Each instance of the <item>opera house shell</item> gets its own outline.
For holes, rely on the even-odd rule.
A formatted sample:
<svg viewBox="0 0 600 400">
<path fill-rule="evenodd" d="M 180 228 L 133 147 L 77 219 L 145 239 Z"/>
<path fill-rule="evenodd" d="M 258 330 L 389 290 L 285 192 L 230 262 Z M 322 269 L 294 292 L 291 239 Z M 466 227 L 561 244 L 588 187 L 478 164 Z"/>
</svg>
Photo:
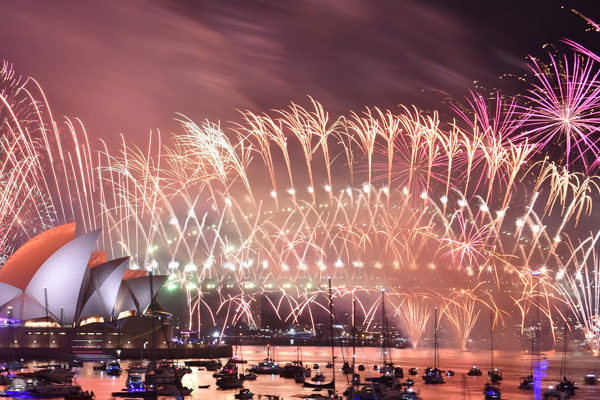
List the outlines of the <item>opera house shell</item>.
<svg viewBox="0 0 600 400">
<path fill-rule="evenodd" d="M 47 230 L 32 238 L 17 250 L 0 269 L 0 315 L 17 319 L 23 322 L 39 319 L 44 320 L 49 319 L 62 326 L 78 326 L 89 320 L 107 322 L 127 316 L 144 314 L 152 299 L 166 280 L 165 276 L 148 276 L 145 271 L 127 269 L 129 262 L 129 257 L 107 261 L 105 251 L 93 251 L 101 231 L 95 231 L 75 237 L 76 223 L 70 223 Z"/>
</svg>

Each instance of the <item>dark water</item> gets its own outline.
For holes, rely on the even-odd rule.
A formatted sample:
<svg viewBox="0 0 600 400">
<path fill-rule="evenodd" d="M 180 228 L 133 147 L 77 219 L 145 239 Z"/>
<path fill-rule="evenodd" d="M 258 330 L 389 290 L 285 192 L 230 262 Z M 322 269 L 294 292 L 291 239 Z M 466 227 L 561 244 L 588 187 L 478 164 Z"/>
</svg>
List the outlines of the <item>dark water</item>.
<svg viewBox="0 0 600 400">
<path fill-rule="evenodd" d="M 441 349 L 440 354 L 441 369 L 453 369 L 457 374 L 453 377 L 448 377 L 444 385 L 430 386 L 424 385 L 420 376 L 414 377 L 416 384 L 414 388 L 423 399 L 435 400 L 446 399 L 462 399 L 465 386 L 468 399 L 483 399 L 482 390 L 487 378 L 485 373 L 489 367 L 490 359 L 490 352 L 462 352 L 451 349 Z M 530 360 L 528 355 L 517 352 L 496 351 L 495 356 L 495 365 L 503 371 L 504 380 L 501 385 L 503 399 L 533 399 L 533 393 L 518 390 L 519 377 L 529 374 Z M 575 380 L 579 388 L 575 399 L 600 399 L 600 386 L 586 386 L 580 381 L 586 373 L 595 373 L 600 377 L 600 360 L 592 358 L 588 352 L 576 352 L 568 355 L 567 375 L 571 380 Z M 86 362 L 76 377 L 76 382 L 82 386 L 84 390 L 93 390 L 98 399 L 111 399 L 111 392 L 121 390 L 124 386 L 126 374 L 119 377 L 110 377 L 100 371 L 93 371 L 94 362 Z M 233 400 L 238 390 L 217 390 L 212 372 L 200 371 L 193 367 L 193 372 L 185 376 L 183 385 L 196 388 L 188 399 Z M 259 375 L 258 380 L 246 382 L 246 387 L 256 394 L 276 394 L 292 400 L 296 394 L 308 394 L 312 391 L 294 383 L 293 379 L 286 379 L 271 375 Z M 405 375 L 409 367 L 416 367 L 421 371 L 432 364 L 432 350 L 394 349 L 392 352 L 393 362 L 404 367 Z M 326 347 L 302 347 L 302 360 L 311 367 L 313 363 L 320 363 L 327 380 L 331 379 L 332 370 L 324 367 L 330 357 L 330 349 Z M 357 348 L 357 363 L 364 363 L 368 368 L 360 374 L 363 379 L 374 373 L 371 365 L 380 363 L 380 350 L 376 348 Z M 548 377 L 543 380 L 543 388 L 558 381 L 562 353 L 549 352 L 545 354 L 548 362 Z M 245 346 L 242 350 L 242 357 L 249 361 L 248 366 L 263 359 L 266 355 L 266 349 L 260 346 Z M 296 359 L 296 347 L 278 346 L 274 357 L 280 364 Z M 485 374 L 480 377 L 462 377 L 473 364 L 479 366 Z M 346 389 L 347 377 L 338 371 L 336 375 L 338 393 Z M 336 362 L 338 368 L 349 355 L 340 353 Z M 198 385 L 211 384 L 210 389 L 198 389 Z"/>
</svg>

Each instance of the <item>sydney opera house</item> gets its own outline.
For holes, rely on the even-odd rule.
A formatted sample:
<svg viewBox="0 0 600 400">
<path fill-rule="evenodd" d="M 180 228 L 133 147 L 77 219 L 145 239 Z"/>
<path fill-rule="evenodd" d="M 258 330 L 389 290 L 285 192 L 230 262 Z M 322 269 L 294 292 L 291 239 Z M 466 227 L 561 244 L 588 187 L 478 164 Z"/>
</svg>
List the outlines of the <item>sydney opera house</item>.
<svg viewBox="0 0 600 400">
<path fill-rule="evenodd" d="M 105 252 L 93 252 L 100 232 L 96 231 L 75 237 L 76 224 L 72 223 L 59 226 L 41 233 L 27 242 L 14 253 L 0 270 L 0 316 L 32 324 L 36 321 L 71 327 L 83 325 L 90 322 L 109 322 L 130 316 L 143 314 L 165 280 L 165 276 L 147 277 L 145 271 L 127 271 L 129 257 L 107 261 Z"/>
<path fill-rule="evenodd" d="M 165 276 L 149 276 L 144 270 L 128 270 L 129 257 L 109 261 L 104 251 L 94 251 L 100 232 L 96 231 L 76 236 L 76 223 L 70 223 L 47 230 L 32 238 L 17 250 L 0 269 L 0 353 L 20 357 L 56 356 L 60 353 L 105 353 L 119 356 L 129 350 L 139 357 L 140 349 L 148 348 L 151 338 L 157 339 L 157 347 L 165 347 L 170 338 L 172 332 L 164 322 L 168 318 L 168 314 L 158 311 L 158 307 L 149 307 L 165 280 Z"/>
</svg>

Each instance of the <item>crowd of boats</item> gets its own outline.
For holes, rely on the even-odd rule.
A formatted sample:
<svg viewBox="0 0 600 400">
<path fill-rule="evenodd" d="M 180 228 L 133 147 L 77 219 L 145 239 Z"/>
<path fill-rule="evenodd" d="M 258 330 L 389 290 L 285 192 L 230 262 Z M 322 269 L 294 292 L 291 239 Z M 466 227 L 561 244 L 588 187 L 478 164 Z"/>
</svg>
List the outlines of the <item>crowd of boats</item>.
<svg viewBox="0 0 600 400">
<path fill-rule="evenodd" d="M 5 389 L 0 392 L 0 395 L 4 397 L 35 398 L 63 398 L 67 400 L 91 400 L 95 398 L 94 392 L 85 391 L 78 385 L 73 382 L 77 367 L 81 366 L 81 362 L 74 362 L 67 364 L 57 364 L 37 365 L 30 371 L 26 370 L 23 364 L 19 362 L 3 364 L 1 369 L 0 380 L 0 385 L 6 385 Z"/>
</svg>

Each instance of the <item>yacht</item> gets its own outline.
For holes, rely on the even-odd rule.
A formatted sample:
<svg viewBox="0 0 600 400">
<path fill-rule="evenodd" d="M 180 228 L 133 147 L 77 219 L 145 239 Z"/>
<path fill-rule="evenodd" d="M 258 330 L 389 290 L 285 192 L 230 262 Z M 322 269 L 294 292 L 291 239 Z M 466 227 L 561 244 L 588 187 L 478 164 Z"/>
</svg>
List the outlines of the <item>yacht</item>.
<svg viewBox="0 0 600 400">
<path fill-rule="evenodd" d="M 434 368 L 429 368 L 431 367 L 426 368 L 422 376 L 423 381 L 427 384 L 444 384 L 445 382 L 443 377 L 444 371 L 438 370 L 438 348 L 437 344 L 438 340 L 437 334 L 438 330 L 438 310 L 435 306 L 434 313 Z"/>
<path fill-rule="evenodd" d="M 443 376 L 444 372 L 445 371 L 442 371 L 437 368 L 426 368 L 425 371 L 422 376 L 424 383 L 429 384 L 441 384 L 445 383 Z"/>
<path fill-rule="evenodd" d="M 217 379 L 216 384 L 219 388 L 223 389 L 227 389 L 242 388 L 244 380 L 239 378 L 236 373 L 235 375 L 225 376 Z"/>
<path fill-rule="evenodd" d="M 295 361 L 290 363 L 286 363 L 280 372 L 280 376 L 284 378 L 293 378 L 299 373 L 305 374 L 306 373 L 306 369 L 303 365 L 301 361 Z M 310 369 L 308 369 L 308 370 L 310 374 Z"/>
<path fill-rule="evenodd" d="M 227 364 L 231 367 L 223 370 L 227 372 L 225 374 L 217 379 L 216 384 L 219 388 L 223 389 L 242 388 L 243 386 L 244 379 L 238 375 L 237 365 L 233 365 Z"/>
<path fill-rule="evenodd" d="M 325 380 L 325 377 L 323 373 L 319 370 L 315 376 L 310 379 L 314 382 L 321 382 Z"/>
<path fill-rule="evenodd" d="M 193 390 L 189 388 L 182 386 L 166 386 L 156 390 L 157 396 L 171 396 L 179 398 L 182 396 L 189 396 Z"/>
<path fill-rule="evenodd" d="M 98 364 L 93 366 L 93 370 L 96 371 L 106 371 L 107 367 L 106 363 L 103 361 L 102 361 Z"/>
<path fill-rule="evenodd" d="M 143 364 L 140 363 L 130 363 L 127 369 L 127 371 L 128 373 L 137 374 L 147 373 L 148 372 L 148 368 L 141 365 Z"/>
<path fill-rule="evenodd" d="M 500 400 L 501 398 L 501 393 L 499 388 L 492 383 L 486 383 L 483 390 L 484 398 L 486 400 Z"/>
<path fill-rule="evenodd" d="M 129 392 L 142 392 L 146 391 L 146 387 L 144 382 L 143 381 L 142 376 L 135 374 L 130 374 L 127 379 L 126 382 L 126 390 Z"/>
<path fill-rule="evenodd" d="M 557 391 L 555 387 L 551 386 L 549 386 L 547 390 L 542 393 L 542 399 L 545 400 L 564 400 L 569 399 L 569 397 L 565 392 Z"/>
<path fill-rule="evenodd" d="M 493 382 L 498 382 L 503 380 L 502 371 L 501 372 L 498 368 L 494 368 L 488 371 L 488 376 L 492 383 Z"/>
<path fill-rule="evenodd" d="M 587 374 L 583 379 L 583 383 L 587 385 L 593 385 L 597 384 L 597 379 L 595 375 L 593 374 Z"/>
<path fill-rule="evenodd" d="M 382 384 L 378 384 L 374 383 L 374 384 L 365 385 L 358 389 L 354 390 L 351 398 L 348 392 L 348 400 L 394 400 L 415 399 L 419 399 L 414 397 L 402 397 L 404 393 L 399 391 L 391 388 L 387 386 Z M 409 393 L 408 391 L 405 392 Z"/>
<path fill-rule="evenodd" d="M 575 385 L 573 381 L 569 381 L 566 377 L 567 376 L 563 376 L 563 378 L 556 386 L 556 390 L 566 393 L 569 397 L 575 395 L 575 391 L 579 388 Z"/>
<path fill-rule="evenodd" d="M 117 361 L 113 361 L 108 364 L 107 369 L 107 375 L 114 376 L 120 376 L 122 373 L 121 364 Z"/>
<path fill-rule="evenodd" d="M 239 393 L 234 396 L 237 399 L 252 399 L 254 395 L 249 389 L 240 389 Z"/>
<path fill-rule="evenodd" d="M 14 397 L 29 397 L 33 398 L 40 397 L 61 397 L 83 393 L 80 385 L 49 383 L 30 378 L 16 376 L 12 378 L 10 383 L 2 393 L 3 396 Z"/>
<path fill-rule="evenodd" d="M 342 370 L 343 374 L 351 374 L 352 372 L 352 368 L 349 362 L 344 362 L 343 367 L 342 365 Z"/>
<path fill-rule="evenodd" d="M 533 380 L 533 375 L 529 375 L 527 376 L 522 378 L 518 387 L 519 389 L 524 390 L 533 390 L 533 385 L 534 387 Z"/>
<path fill-rule="evenodd" d="M 267 357 L 261 362 L 251 368 L 251 372 L 258 374 L 280 374 L 282 368 L 277 364 L 274 361 L 270 356 L 270 345 L 267 345 Z"/>
<path fill-rule="evenodd" d="M 470 368 L 470 369 L 467 373 L 468 376 L 480 376 L 482 375 L 482 371 L 476 366 L 474 366 Z"/>
</svg>

